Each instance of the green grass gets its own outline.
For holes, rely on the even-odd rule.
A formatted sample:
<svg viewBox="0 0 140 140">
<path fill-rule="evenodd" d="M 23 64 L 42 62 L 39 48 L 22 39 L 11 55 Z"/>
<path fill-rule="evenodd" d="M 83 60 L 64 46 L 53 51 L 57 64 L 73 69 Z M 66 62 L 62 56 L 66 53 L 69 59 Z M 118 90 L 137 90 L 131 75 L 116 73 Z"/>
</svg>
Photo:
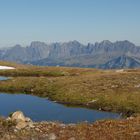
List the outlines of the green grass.
<svg viewBox="0 0 140 140">
<path fill-rule="evenodd" d="M 131 115 L 133 113 L 140 113 L 140 87 L 138 86 L 140 82 L 140 70 L 127 70 L 123 73 L 118 73 L 113 70 L 107 71 L 91 69 L 70 68 L 56 67 L 43 67 L 27 66 L 23 65 L 21 66 L 17 65 L 15 70 L 4 71 L 0 71 L 0 75 L 7 76 L 12 76 L 13 78 L 6 81 L 0 81 L 0 92 L 23 93 L 30 94 L 42 97 L 48 97 L 52 100 L 55 100 L 59 102 L 64 103 L 75 105 L 81 105 L 92 108 L 97 109 L 101 109 L 107 111 L 122 112 L 127 115 Z M 97 100 L 93 103 L 92 100 Z"/>
</svg>

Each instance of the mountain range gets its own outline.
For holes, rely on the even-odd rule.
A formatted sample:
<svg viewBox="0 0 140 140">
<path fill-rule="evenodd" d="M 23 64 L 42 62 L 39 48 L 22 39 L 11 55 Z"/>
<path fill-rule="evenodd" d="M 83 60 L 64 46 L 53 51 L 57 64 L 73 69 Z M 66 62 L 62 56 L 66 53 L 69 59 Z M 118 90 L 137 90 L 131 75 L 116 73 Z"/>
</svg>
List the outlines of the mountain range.
<svg viewBox="0 0 140 140">
<path fill-rule="evenodd" d="M 20 63 L 26 64 L 30 64 L 44 66 L 59 66 L 86 67 L 97 68 L 108 69 L 129 68 L 135 68 L 140 67 L 140 47 L 126 40 L 125 41 L 121 41 L 111 42 L 107 40 L 105 40 L 101 42 L 96 42 L 95 44 L 89 43 L 86 45 L 84 45 L 77 41 L 73 41 L 61 43 L 55 43 L 47 44 L 43 42 L 36 41 L 32 42 L 29 46 L 25 47 L 24 47 L 20 45 L 16 45 L 12 47 L 6 48 L 1 48 L 0 51 L 0 60 L 10 61 Z"/>
</svg>

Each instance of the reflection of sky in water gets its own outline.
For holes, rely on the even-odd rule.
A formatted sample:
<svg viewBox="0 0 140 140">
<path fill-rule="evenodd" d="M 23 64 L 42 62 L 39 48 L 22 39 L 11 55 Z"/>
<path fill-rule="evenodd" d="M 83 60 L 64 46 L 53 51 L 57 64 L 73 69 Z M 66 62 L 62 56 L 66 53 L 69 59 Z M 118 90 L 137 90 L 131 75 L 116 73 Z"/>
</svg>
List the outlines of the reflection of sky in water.
<svg viewBox="0 0 140 140">
<path fill-rule="evenodd" d="M 0 81 L 9 79 L 10 78 L 0 76 Z"/>
<path fill-rule="evenodd" d="M 32 120 L 37 121 L 47 120 L 51 121 L 55 120 L 56 122 L 57 120 L 65 123 L 74 123 L 83 121 L 87 121 L 92 122 L 100 119 L 111 118 L 118 118 L 119 116 L 118 114 L 106 112 L 102 112 L 84 108 L 78 108 L 67 107 L 63 105 L 56 103 L 53 102 L 46 99 L 41 98 L 34 96 L 27 95 L 21 94 L 13 94 L 15 95 L 9 94 L 2 94 L 1 92 L 0 97 L 0 115 L 7 116 L 8 116 L 8 114 L 15 111 L 20 110 L 24 112 L 26 116 L 30 117 Z"/>
</svg>

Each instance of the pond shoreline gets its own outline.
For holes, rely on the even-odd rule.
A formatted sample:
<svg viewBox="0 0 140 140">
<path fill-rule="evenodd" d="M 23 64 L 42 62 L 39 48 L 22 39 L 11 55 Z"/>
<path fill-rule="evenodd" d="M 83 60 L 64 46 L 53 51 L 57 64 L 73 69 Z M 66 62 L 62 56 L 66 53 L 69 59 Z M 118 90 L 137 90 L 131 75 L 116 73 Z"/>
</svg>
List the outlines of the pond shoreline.
<svg viewBox="0 0 140 140">
<path fill-rule="evenodd" d="M 51 101 L 48 99 L 43 98 L 31 95 L 22 94 L 14 94 L 0 93 L 0 109 L 0 113 L 7 116 L 10 112 L 14 112 L 20 110 L 22 111 L 33 120 L 37 122 L 40 121 L 59 121 L 67 124 L 70 123 L 77 123 L 87 121 L 89 124 L 98 120 L 109 119 L 121 119 L 121 117 L 119 114 L 110 112 L 100 111 L 92 109 L 85 108 L 81 106 L 73 107 L 74 106 L 69 106 L 69 107 L 64 104 L 56 103 L 58 102 Z M 1 106 L 5 106 L 5 107 L 4 111 L 3 108 Z"/>
<path fill-rule="evenodd" d="M 100 108 L 102 107 L 98 108 L 96 107 L 92 104 L 91 103 L 93 102 L 83 103 L 76 103 L 66 102 L 54 100 L 48 97 L 44 97 L 38 96 L 34 94 L 27 92 L 29 93 L 19 93 L 13 92 L 11 93 L 18 94 L 32 95 L 43 98 L 45 99 L 45 98 L 53 102 L 55 102 L 61 104 L 65 106 L 74 107 L 78 107 L 88 109 L 94 110 L 107 112 L 114 113 L 119 113 L 120 114 L 120 118 L 124 117 L 125 116 L 129 117 L 127 115 L 122 113 L 123 112 L 116 112 L 108 108 Z M 9 77 L 0 76 L 0 81 L 4 81 L 12 79 Z M 10 91 L 8 92 L 4 92 L 6 93 L 9 94 L 7 93 L 11 94 Z M 0 91 L 3 92 L 5 91 Z"/>
<path fill-rule="evenodd" d="M 84 104 L 80 103 L 76 103 L 66 102 L 54 100 L 48 97 L 43 97 L 45 96 L 41 97 L 43 96 L 39 96 L 35 94 L 34 94 L 27 92 L 29 93 L 24 93 L 9 91 L 0 90 L 0 95 L 1 93 L 4 94 L 12 94 L 17 95 L 15 94 L 19 95 L 23 95 L 21 94 L 26 95 L 28 95 L 43 98 L 41 99 L 46 99 L 55 103 L 57 103 L 63 105 L 67 107 L 72 107 L 76 108 L 78 107 L 80 108 L 93 110 L 107 112 L 114 113 L 118 113 L 122 119 L 125 118 L 133 116 L 135 113 L 133 115 L 133 113 L 130 115 L 129 115 L 126 113 L 121 112 L 117 111 L 119 112 L 112 110 L 111 110 L 108 108 L 102 108 L 94 107 L 94 105 L 92 104 L 90 105 L 89 103 L 88 106 L 86 102 L 86 104 L 82 103 Z"/>
<path fill-rule="evenodd" d="M 122 118 L 123 116 L 126 117 L 124 116 L 128 117 L 127 114 L 120 112 L 116 112 L 108 108 L 97 108 L 93 106 L 95 105 L 91 104 L 91 105 L 88 103 L 89 104 L 85 103 L 87 104 L 82 103 L 84 104 L 80 103 L 74 103 L 59 101 L 47 98 L 49 100 L 57 103 L 62 104 L 69 107 L 79 107 L 93 110 L 101 111 L 115 113 L 119 113 L 121 116 Z"/>
<path fill-rule="evenodd" d="M 61 104 L 65 106 L 72 107 L 78 107 L 88 109 L 99 111 L 114 113 L 118 113 L 122 119 L 125 118 L 133 116 L 135 116 L 135 113 L 131 112 L 133 113 L 129 112 L 124 112 L 113 110 L 107 107 L 97 107 L 93 105 L 95 104 L 80 103 L 76 103 L 76 102 L 74 103 L 61 101 L 52 99 L 52 98 L 42 96 L 38 95 L 35 94 L 31 92 L 32 93 L 27 92 L 29 93 L 23 93 L 25 92 L 20 93 L 20 91 L 10 91 L 10 90 L 8 91 L 0 90 L 0 92 L 7 94 L 15 94 L 19 95 L 17 94 L 29 95 L 38 97 L 49 100 L 53 102 Z"/>
</svg>

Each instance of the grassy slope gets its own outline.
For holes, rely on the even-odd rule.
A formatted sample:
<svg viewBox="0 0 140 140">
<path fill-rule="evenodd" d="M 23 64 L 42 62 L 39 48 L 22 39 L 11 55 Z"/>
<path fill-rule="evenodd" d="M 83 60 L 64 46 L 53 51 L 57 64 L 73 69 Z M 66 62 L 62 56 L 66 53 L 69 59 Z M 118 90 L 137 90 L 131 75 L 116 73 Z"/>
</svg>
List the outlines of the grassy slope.
<svg viewBox="0 0 140 140">
<path fill-rule="evenodd" d="M 19 92 L 24 93 L 31 94 L 43 97 L 48 97 L 53 100 L 57 100 L 57 101 L 71 104 L 76 105 L 82 105 L 97 109 L 101 108 L 100 109 L 109 111 L 122 112 L 128 114 L 126 115 L 131 115 L 131 113 L 140 113 L 140 103 L 139 105 L 140 97 L 140 70 L 127 70 L 123 73 L 119 73 L 113 70 L 107 71 L 92 69 L 68 68 L 56 67 L 44 67 L 26 66 L 22 65 L 10 64 L 10 66 L 15 66 L 17 70 L 5 70 L 0 71 L 0 75 L 10 76 L 15 77 L 7 81 L 0 81 L 0 91 L 5 92 Z M 8 63 L 4 63 L 5 65 L 9 65 Z M 96 100 L 95 102 L 91 102 L 92 100 Z M 1 63 L 0 61 L 0 65 L 2 65 Z"/>
<path fill-rule="evenodd" d="M 13 78 L 9 80 L 5 81 L 0 81 L 0 91 L 11 92 L 20 92 L 37 95 L 37 96 L 46 97 L 63 102 L 67 102 L 71 104 L 82 104 L 85 106 L 89 106 L 96 109 L 101 108 L 105 110 L 124 112 L 128 114 L 133 112 L 140 113 L 140 107 L 139 103 L 140 99 L 140 70 L 128 70 L 122 73 L 118 73 L 114 71 L 104 71 L 92 69 L 78 69 L 72 68 L 40 67 L 25 66 L 23 65 L 9 64 L 4 62 L 3 65 L 7 65 L 16 67 L 16 70 L 0 71 L 0 75 L 12 76 Z M 52 133 L 56 135 L 58 140 L 66 140 L 70 139 L 81 140 L 114 140 L 112 139 L 121 140 L 119 139 L 128 140 L 138 140 L 140 135 L 140 117 L 130 117 L 129 119 L 113 120 L 106 120 L 98 121 L 94 123 L 90 124 L 83 123 L 75 125 L 66 125 L 54 122 L 42 122 L 34 123 L 35 127 L 34 129 L 30 129 L 26 128 L 19 131 L 14 131 L 15 123 L 4 119 L 0 119 L 0 140 L 13 140 L 38 139 L 42 140 L 46 139 L 46 136 Z M 90 103 L 93 99 L 98 101 Z"/>
</svg>

